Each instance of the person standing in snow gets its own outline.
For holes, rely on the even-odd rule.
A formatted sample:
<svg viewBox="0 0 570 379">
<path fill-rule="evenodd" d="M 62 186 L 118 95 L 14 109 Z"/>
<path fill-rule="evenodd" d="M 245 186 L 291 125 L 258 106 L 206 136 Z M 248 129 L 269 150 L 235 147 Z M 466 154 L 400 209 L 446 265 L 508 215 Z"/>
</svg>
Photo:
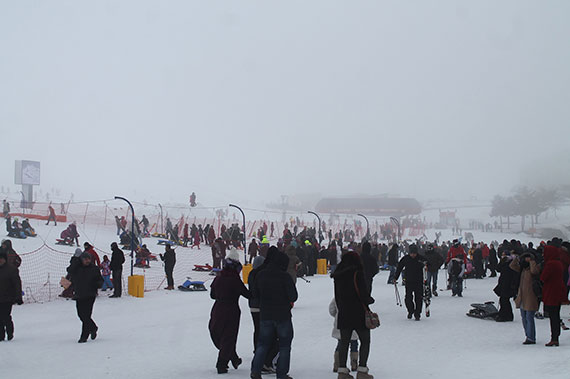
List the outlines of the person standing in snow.
<svg viewBox="0 0 570 379">
<path fill-rule="evenodd" d="M 228 373 L 229 361 L 236 370 L 243 360 L 237 355 L 236 346 L 239 329 L 241 311 L 238 303 L 240 296 L 250 297 L 249 291 L 245 286 L 239 276 L 242 266 L 239 261 L 239 253 L 233 249 L 223 263 L 223 268 L 220 273 L 214 280 L 211 286 L 211 290 L 210 297 L 216 301 L 212 307 L 209 325 L 209 329 L 211 338 L 214 344 L 219 351 L 216 367 L 218 374 Z"/>
<path fill-rule="evenodd" d="M 364 271 L 365 279 L 368 289 L 368 293 L 371 295 L 373 280 L 374 276 L 379 273 L 378 261 L 371 254 L 371 244 L 368 242 L 364 242 L 362 245 L 361 259 L 362 261 Z"/>
<path fill-rule="evenodd" d="M 338 323 L 338 309 L 334 297 L 329 305 L 329 314 L 334 317 L 334 321 L 332 333 L 332 337 L 338 340 L 336 348 L 335 347 L 333 366 L 333 372 L 338 372 L 339 367 L 340 357 L 341 335 L 337 325 Z M 351 371 L 357 371 L 358 367 L 358 335 L 354 330 L 351 335 L 350 346 L 350 351 Z"/>
<path fill-rule="evenodd" d="M 23 305 L 22 294 L 22 287 L 20 278 L 18 268 L 8 262 L 8 256 L 6 251 L 0 249 L 0 341 L 3 341 L 6 337 L 10 342 L 14 337 L 14 326 L 11 314 L 13 304 Z"/>
<path fill-rule="evenodd" d="M 567 301 L 566 287 L 563 279 L 564 269 L 562 262 L 560 260 L 560 249 L 552 244 L 548 244 L 544 249 L 544 267 L 542 272 L 540 278 L 543 283 L 543 299 L 545 312 L 549 315 L 551 334 L 551 340 L 545 346 L 559 346 L 559 340 L 561 324 L 560 315 L 561 304 Z"/>
<path fill-rule="evenodd" d="M 465 266 L 462 255 L 460 254 L 453 258 L 452 258 L 448 265 L 449 280 L 451 285 L 452 296 L 462 297 L 463 283 L 463 279 L 465 272 Z"/>
<path fill-rule="evenodd" d="M 125 261 L 124 254 L 122 250 L 118 246 L 114 241 L 111 245 L 112 255 L 110 264 L 110 268 L 112 272 L 113 283 L 114 287 L 114 293 L 109 297 L 113 298 L 117 298 L 121 297 L 122 293 L 122 277 L 123 265 Z"/>
<path fill-rule="evenodd" d="M 166 290 L 173 290 L 174 288 L 173 270 L 176 263 L 176 255 L 174 251 L 168 243 L 165 247 L 165 253 L 160 255 L 161 260 L 164 262 L 165 273 L 167 278 L 167 285 Z"/>
<path fill-rule="evenodd" d="M 508 250 L 502 250 L 502 256 L 497 268 L 497 270 L 500 274 L 497 286 L 493 290 L 499 298 L 499 312 L 495 320 L 498 322 L 509 322 L 514 320 L 514 317 L 510 300 L 512 297 L 516 296 L 518 281 L 516 277 L 517 273 L 510 268 L 510 264 L 513 258 L 510 254 Z"/>
<path fill-rule="evenodd" d="M 51 204 L 51 202 L 48 206 L 48 217 L 46 225 L 50 225 L 49 224 L 50 221 L 54 221 L 55 226 L 57 226 L 56 216 L 55 211 Z"/>
<path fill-rule="evenodd" d="M 405 268 L 405 287 L 406 289 L 405 302 L 408 313 L 407 317 L 410 319 L 414 316 L 416 321 L 419 321 L 421 317 L 423 296 L 423 280 L 424 258 L 420 256 L 419 257 L 417 245 L 413 244 L 409 246 L 409 254 L 403 257 L 398 264 L 394 279 L 396 284 L 400 274 Z"/>
<path fill-rule="evenodd" d="M 535 314 L 538 310 L 539 306 L 538 298 L 533 289 L 533 277 L 540 275 L 540 268 L 536 263 L 534 255 L 530 253 L 524 253 L 520 258 L 516 256 L 510 264 L 510 268 L 514 271 L 520 273 L 520 279 L 518 293 L 515 302 L 516 308 L 520 309 L 522 322 L 526 338 L 523 345 L 531 345 L 536 343 L 535 319 Z"/>
<path fill-rule="evenodd" d="M 357 374 L 357 379 L 374 379 L 369 373 L 367 365 L 370 349 L 370 332 L 365 323 L 365 307 L 372 302 L 369 295 L 361 259 L 356 253 L 349 251 L 343 255 L 341 261 L 333 274 L 335 301 L 338 309 L 337 320 L 337 326 L 340 331 L 338 379 L 349 379 L 353 378 L 349 373 L 347 366 L 348 351 L 353 332 L 357 334 L 361 344 Z"/>
<path fill-rule="evenodd" d="M 438 276 L 438 272 L 444 261 L 443 257 L 435 250 L 433 244 L 428 244 L 428 247 L 426 251 L 425 256 L 427 264 L 427 285 L 431 288 L 433 296 L 438 296 L 437 288 Z"/>
<path fill-rule="evenodd" d="M 97 336 L 98 327 L 92 319 L 92 313 L 95 300 L 97 295 L 97 291 L 103 284 L 103 280 L 99 268 L 93 264 L 91 255 L 87 252 L 83 252 L 80 257 L 80 263 L 73 266 L 71 273 L 71 281 L 74 287 L 77 313 L 79 318 L 82 322 L 82 331 L 78 343 L 86 343 L 89 335 L 93 341 Z"/>
<path fill-rule="evenodd" d="M 103 258 L 100 269 L 101 269 L 101 274 L 103 278 L 104 282 L 102 287 L 102 291 L 106 291 L 109 287 L 109 289 L 113 289 L 113 284 L 111 281 L 111 275 L 110 262 L 107 255 L 104 255 Z"/>
<path fill-rule="evenodd" d="M 394 243 L 388 252 L 388 257 L 389 275 L 388 279 L 387 284 L 395 284 L 396 282 L 394 278 L 397 268 L 398 263 L 399 247 L 398 245 Z"/>
<path fill-rule="evenodd" d="M 261 373 L 266 357 L 274 342 L 275 336 L 277 336 L 279 345 L 279 356 L 276 368 L 277 379 L 292 379 L 288 374 L 290 367 L 291 344 L 293 337 L 293 330 L 291 309 L 298 296 L 295 284 L 287 272 L 288 260 L 287 256 L 278 250 L 274 245 L 268 249 L 267 258 L 269 262 L 265 268 L 258 273 L 252 291 L 252 297 L 259 299 L 260 313 L 260 323 L 259 340 L 252 363 L 251 374 L 251 379 L 261 379 Z"/>
</svg>

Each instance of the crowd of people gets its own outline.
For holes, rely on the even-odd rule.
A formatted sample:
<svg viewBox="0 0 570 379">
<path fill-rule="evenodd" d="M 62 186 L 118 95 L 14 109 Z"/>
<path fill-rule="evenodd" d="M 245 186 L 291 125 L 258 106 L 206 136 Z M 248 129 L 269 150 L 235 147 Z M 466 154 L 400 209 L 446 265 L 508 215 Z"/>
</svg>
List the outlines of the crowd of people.
<svg viewBox="0 0 570 379">
<path fill-rule="evenodd" d="M 301 230 L 292 231 L 286 227 L 274 246 L 264 233 L 271 232 L 272 227 L 264 224 L 248 245 L 249 261 L 253 266 L 245 286 L 240 277 L 242 266 L 238 249 L 242 248 L 242 230 L 236 224 L 224 229 L 219 237 L 210 238 L 213 227 L 190 226 L 200 240 L 209 244 L 212 252 L 212 267 L 219 269 L 210 288 L 210 295 L 214 302 L 210 316 L 209 329 L 212 342 L 219 351 L 215 366 L 218 373 L 228 373 L 230 365 L 237 369 L 243 362 L 236 350 L 240 319 L 239 297 L 247 297 L 254 328 L 254 356 L 252 360 L 250 378 L 257 379 L 267 373 L 275 373 L 278 378 L 289 378 L 293 334 L 292 309 L 299 296 L 296 287 L 296 279 L 316 275 L 318 259 L 326 260 L 334 286 L 334 296 L 329 305 L 329 312 L 334 319 L 332 335 L 337 341 L 333 356 L 333 370 L 340 379 L 350 379 L 352 370 L 358 379 L 373 379 L 368 367 L 372 331 L 367 322 L 369 305 L 375 302 L 372 292 L 374 278 L 381 269 L 388 272 L 387 284 L 398 286 L 400 279 L 405 288 L 405 303 L 408 319 L 421 320 L 426 297 L 439 297 L 438 276 L 442 268 L 447 272 L 445 286 L 452 296 L 462 297 L 465 278 L 481 279 L 499 276 L 494 291 L 499 298 L 499 311 L 495 318 L 496 322 L 507 322 L 515 320 L 511 300 L 520 311 L 524 334 L 524 345 L 537 344 L 535 318 L 549 317 L 551 333 L 547 347 L 559 346 L 561 330 L 565 326 L 560 316 L 561 305 L 567 304 L 570 285 L 570 243 L 557 238 L 541 243 L 535 247 L 532 243 L 524 244 L 515 240 L 489 243 L 457 240 L 450 242 L 429 242 L 424 239 L 389 244 L 365 236 L 360 243 L 354 240 L 356 233 L 338 233 L 325 245 L 315 228 L 305 227 Z M 104 255 L 102 261 L 92 245 L 85 241 L 83 249 L 77 248 L 67 268 L 67 276 L 61 281 L 64 290 L 61 296 L 76 299 L 77 314 L 82 323 L 79 344 L 97 337 L 98 327 L 91 317 L 99 289 L 114 291 L 110 297 L 117 298 L 122 296 L 122 268 L 125 261 L 124 253 L 116 242 L 111 243 L 112 257 Z M 0 340 L 14 338 L 14 326 L 11 316 L 12 304 L 22 304 L 22 290 L 18 270 L 22 260 L 14 250 L 10 240 L 3 240 L 0 250 Z M 174 290 L 173 273 L 177 255 L 170 244 L 166 244 L 164 254 L 160 254 L 167 280 L 167 290 Z M 142 244 L 137 254 L 148 259 L 151 252 L 144 253 Z M 175 228 L 171 225 L 166 229 L 175 234 Z M 149 226 L 142 222 L 143 232 Z M 126 231 L 118 225 L 118 232 Z"/>
</svg>

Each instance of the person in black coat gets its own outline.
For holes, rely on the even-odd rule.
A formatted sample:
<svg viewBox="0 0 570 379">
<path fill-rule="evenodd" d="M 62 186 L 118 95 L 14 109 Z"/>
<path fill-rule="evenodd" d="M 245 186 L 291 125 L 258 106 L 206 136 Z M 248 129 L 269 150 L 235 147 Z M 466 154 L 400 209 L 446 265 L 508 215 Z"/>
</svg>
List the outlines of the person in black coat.
<svg viewBox="0 0 570 379">
<path fill-rule="evenodd" d="M 484 271 L 483 253 L 482 252 L 481 246 L 478 244 L 475 249 L 473 253 L 473 264 L 475 271 L 475 278 L 478 279 L 483 279 Z"/>
<path fill-rule="evenodd" d="M 251 379 L 261 379 L 261 373 L 267 354 L 274 342 L 276 335 L 279 343 L 279 356 L 276 368 L 277 378 L 287 378 L 290 365 L 291 344 L 293 337 L 293 330 L 291 310 L 293 303 L 298 299 L 298 294 L 292 278 L 287 272 L 289 258 L 272 245 L 267 254 L 269 261 L 264 269 L 257 273 L 252 290 L 252 298 L 259 299 L 260 315 L 260 322 L 259 339 L 252 365 L 251 374 Z"/>
<path fill-rule="evenodd" d="M 167 278 L 167 287 L 164 288 L 167 290 L 173 290 L 174 288 L 173 270 L 176 263 L 176 256 L 174 251 L 168 243 L 165 247 L 165 253 L 160 255 L 161 260 L 164 262 L 165 273 Z"/>
<path fill-rule="evenodd" d="M 507 250 L 502 250 L 502 256 L 497 268 L 497 270 L 500 274 L 497 285 L 494 289 L 494 291 L 499 298 L 499 312 L 495 320 L 498 322 L 506 322 L 514 320 L 514 316 L 510 299 L 517 295 L 519 279 L 518 274 L 509 267 L 512 260 L 512 257 Z"/>
<path fill-rule="evenodd" d="M 114 291 L 113 295 L 109 296 L 112 298 L 117 298 L 121 297 L 122 293 L 122 274 L 123 266 L 125 259 L 123 251 L 118 247 L 117 243 L 113 242 L 111 245 L 112 255 L 110 264 L 110 268 L 112 272 Z"/>
<path fill-rule="evenodd" d="M 83 343 L 87 342 L 87 338 L 95 339 L 97 335 L 98 327 L 91 318 L 94 304 L 97 294 L 98 289 L 102 287 L 103 281 L 99 268 L 92 263 L 92 259 L 89 253 L 84 252 L 80 257 L 80 264 L 72 263 L 71 268 L 71 281 L 74 287 L 76 306 L 78 316 L 82 322 L 82 330 L 80 338 L 78 342 Z"/>
<path fill-rule="evenodd" d="M 373 280 L 374 276 L 379 272 L 378 261 L 371 254 L 371 244 L 368 242 L 364 242 L 362 245 L 362 249 L 361 258 L 363 266 L 365 281 L 367 285 L 368 289 L 368 294 L 371 295 Z"/>
<path fill-rule="evenodd" d="M 403 257 L 400 261 L 395 275 L 394 282 L 396 283 L 401 272 L 405 269 L 405 285 L 406 289 L 405 302 L 408 312 L 408 319 L 411 319 L 413 315 L 418 322 L 421 316 L 423 296 L 423 271 L 425 262 L 424 258 L 420 256 L 416 244 L 409 245 L 409 254 Z"/>
<path fill-rule="evenodd" d="M 399 253 L 398 250 L 399 248 L 397 244 L 393 244 L 389 251 L 388 252 L 388 264 L 390 271 L 387 284 L 393 284 L 395 283 L 394 278 L 398 263 L 398 257 Z"/>
<path fill-rule="evenodd" d="M 20 278 L 18 268 L 9 263 L 7 253 L 4 251 L 0 251 L 0 341 L 3 341 L 6 336 L 9 341 L 13 339 L 14 335 L 14 326 L 11 314 L 13 304 L 23 305 L 22 294 L 22 287 Z"/>
<path fill-rule="evenodd" d="M 242 267 L 239 261 L 228 258 L 224 260 L 222 270 L 212 283 L 210 295 L 215 302 L 212 308 L 209 324 L 209 329 L 211 338 L 214 344 L 219 351 L 216 367 L 219 374 L 228 373 L 228 362 L 231 362 L 233 367 L 237 369 L 242 362 L 241 358 L 237 355 L 236 346 L 239 329 L 241 311 L 239 307 L 239 299 L 241 295 L 249 299 L 250 294 L 239 276 Z"/>
<path fill-rule="evenodd" d="M 355 252 L 349 252 L 344 254 L 335 272 L 331 275 L 334 280 L 334 286 L 335 300 L 338 310 L 337 323 L 337 327 L 340 331 L 339 354 L 339 364 L 338 373 L 348 374 L 347 364 L 348 350 L 353 330 L 356 331 L 361 344 L 359 355 L 359 371 L 367 372 L 367 362 L 370 350 L 370 330 L 366 328 L 365 319 L 365 312 L 368 306 L 372 301 L 369 295 L 363 266 L 361 258 Z"/>
<path fill-rule="evenodd" d="M 497 252 L 493 244 L 490 245 L 489 256 L 489 268 L 491 272 L 490 277 L 496 277 L 497 275 L 496 273 L 498 262 Z"/>
<path fill-rule="evenodd" d="M 440 253 L 433 248 L 435 247 L 431 244 L 428 244 L 425 256 L 427 267 L 427 286 L 431 285 L 433 295 L 438 296 L 437 290 L 438 272 L 440 268 L 444 263 L 444 259 Z"/>
</svg>

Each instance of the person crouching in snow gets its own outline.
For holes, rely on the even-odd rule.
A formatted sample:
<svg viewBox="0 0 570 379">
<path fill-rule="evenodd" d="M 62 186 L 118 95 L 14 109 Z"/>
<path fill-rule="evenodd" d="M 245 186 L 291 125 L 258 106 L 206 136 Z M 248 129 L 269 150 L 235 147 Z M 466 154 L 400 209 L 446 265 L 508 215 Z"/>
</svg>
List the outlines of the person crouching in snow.
<svg viewBox="0 0 570 379">
<path fill-rule="evenodd" d="M 110 261 L 107 255 L 104 255 L 103 260 L 101 264 L 101 274 L 103 278 L 103 284 L 102 291 L 106 291 L 109 287 L 109 289 L 113 289 L 113 283 L 111 282 L 110 275 L 111 277 Z"/>
<path fill-rule="evenodd" d="M 448 271 L 450 279 L 451 286 L 452 292 L 452 296 L 462 297 L 463 283 L 463 278 L 465 271 L 465 267 L 464 260 L 462 254 L 458 254 L 454 259 L 453 257 L 448 265 Z"/>
<path fill-rule="evenodd" d="M 80 255 L 80 264 L 75 265 L 72 269 L 71 273 L 71 281 L 74 287 L 77 312 L 78 316 L 82 322 L 82 331 L 78 343 L 86 343 L 89 336 L 94 340 L 97 335 L 98 327 L 91 318 L 94 304 L 97 295 L 97 291 L 103 284 L 103 280 L 99 268 L 92 263 L 92 258 L 89 253 L 85 252 Z"/>
<path fill-rule="evenodd" d="M 220 273 L 214 280 L 211 286 L 210 297 L 216 301 L 212 307 L 209 325 L 209 329 L 211 338 L 214 344 L 219 351 L 216 367 L 218 374 L 228 373 L 228 362 L 231 362 L 233 366 L 236 370 L 242 362 L 241 358 L 237 355 L 236 346 L 240 322 L 240 318 L 241 312 L 239 306 L 239 296 L 250 297 L 250 293 L 243 283 L 239 276 L 242 266 L 239 261 L 239 254 L 236 249 L 232 249 L 223 263 L 223 268 Z"/>
<path fill-rule="evenodd" d="M 332 333 L 332 337 L 338 340 L 338 342 L 334 354 L 333 372 L 338 372 L 339 364 L 339 353 L 341 336 L 340 331 L 337 326 L 338 318 L 338 309 L 334 297 L 329 305 L 329 313 L 334 319 L 334 323 Z M 350 351 L 351 371 L 357 371 L 358 365 L 358 336 L 354 330 L 350 340 Z"/>
</svg>

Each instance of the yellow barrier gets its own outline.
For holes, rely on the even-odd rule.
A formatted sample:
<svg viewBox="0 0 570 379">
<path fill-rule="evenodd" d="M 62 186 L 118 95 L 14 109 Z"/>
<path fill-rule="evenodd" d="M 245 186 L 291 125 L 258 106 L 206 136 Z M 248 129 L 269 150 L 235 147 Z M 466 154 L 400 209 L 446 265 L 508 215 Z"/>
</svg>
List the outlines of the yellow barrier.
<svg viewBox="0 0 570 379">
<path fill-rule="evenodd" d="M 327 260 L 325 259 L 318 259 L 317 262 L 317 274 L 323 275 L 327 275 Z"/>
<path fill-rule="evenodd" d="M 140 275 L 133 275 L 128 277 L 128 293 L 130 296 L 137 297 L 144 297 L 144 276 Z"/>
<path fill-rule="evenodd" d="M 242 273 L 243 280 L 244 284 L 248 284 L 248 279 L 249 275 L 252 270 L 253 269 L 251 264 L 247 264 L 243 266 Z"/>
</svg>

